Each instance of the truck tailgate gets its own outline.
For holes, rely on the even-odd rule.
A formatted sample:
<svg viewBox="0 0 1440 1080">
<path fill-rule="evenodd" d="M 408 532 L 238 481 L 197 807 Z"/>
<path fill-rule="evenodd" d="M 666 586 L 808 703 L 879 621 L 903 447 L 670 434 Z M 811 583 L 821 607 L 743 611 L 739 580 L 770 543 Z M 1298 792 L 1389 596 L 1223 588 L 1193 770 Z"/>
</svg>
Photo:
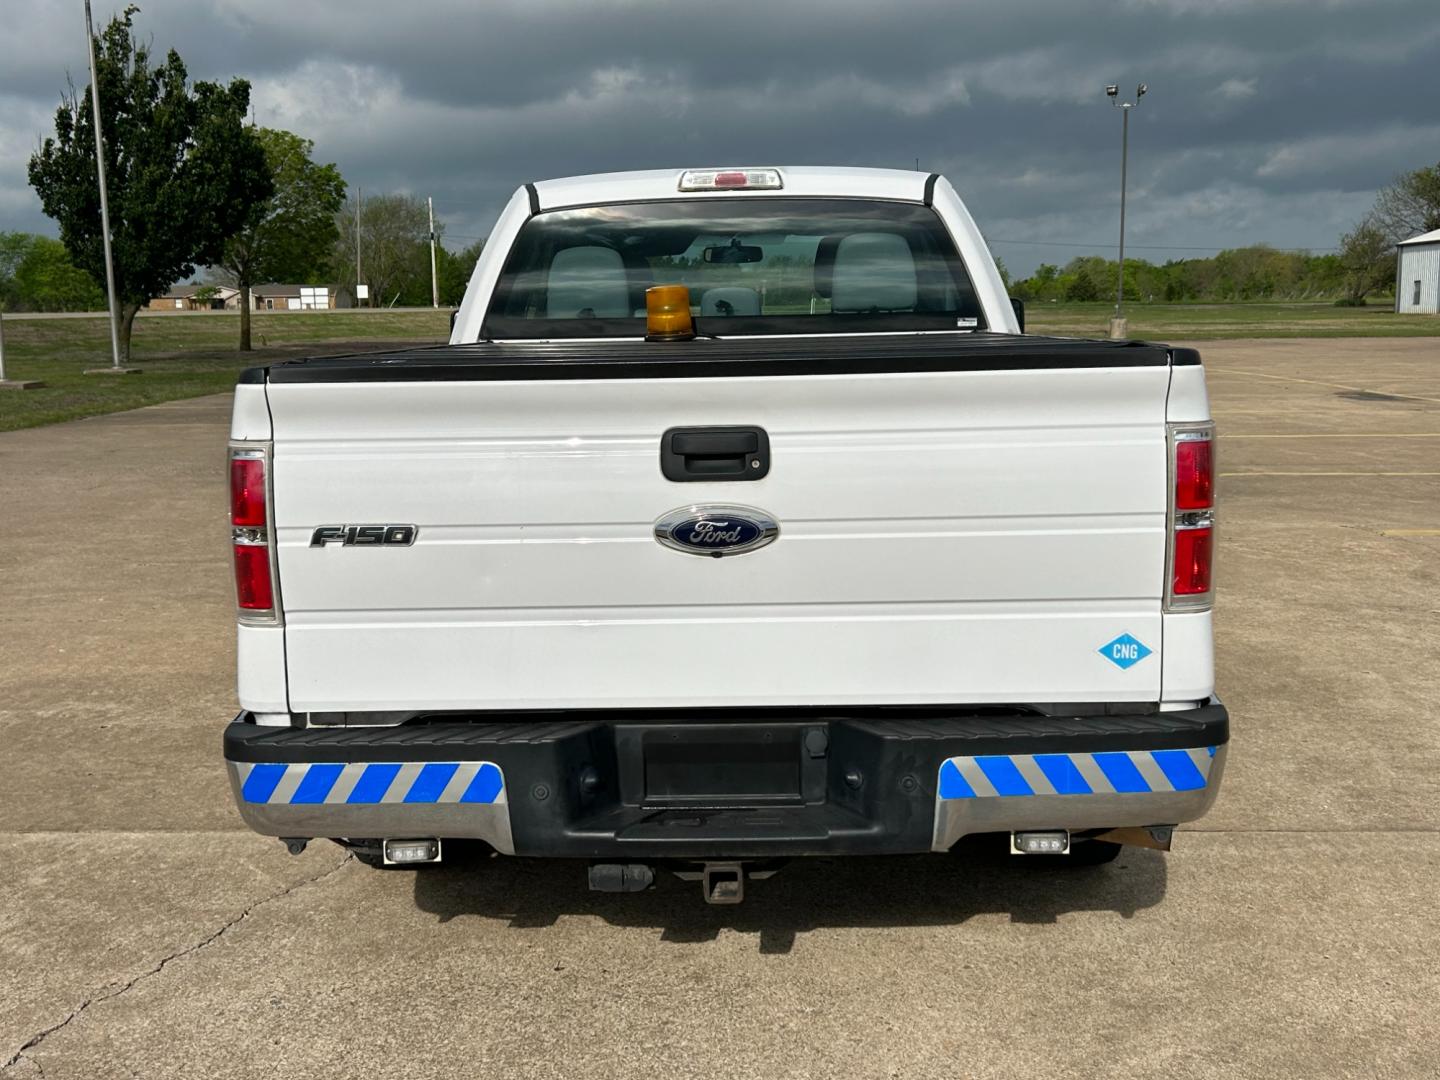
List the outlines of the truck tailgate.
<svg viewBox="0 0 1440 1080">
<path fill-rule="evenodd" d="M 559 363 L 538 348 L 523 362 L 489 364 L 485 345 L 271 369 L 267 391 L 274 428 L 274 500 L 290 702 L 295 711 L 544 709 L 614 707 L 1158 701 L 1167 496 L 1165 405 L 1171 370 L 1165 349 L 1074 343 L 947 346 L 918 337 L 868 347 L 869 362 L 742 363 L 734 341 L 627 348 L 713 350 L 701 364 L 566 363 L 586 346 L 567 345 Z M 760 481 L 677 483 L 662 476 L 658 448 L 667 428 L 752 425 L 769 433 L 772 466 Z M 731 558 L 697 558 L 656 543 L 654 522 L 689 504 L 736 504 L 765 512 L 780 525 L 775 543 Z M 416 525 L 414 545 L 310 545 L 316 528 L 352 525 Z M 793 356 L 797 343 L 749 342 L 748 350 Z M 1126 635 L 1140 646 L 1119 660 L 1111 644 Z"/>
</svg>

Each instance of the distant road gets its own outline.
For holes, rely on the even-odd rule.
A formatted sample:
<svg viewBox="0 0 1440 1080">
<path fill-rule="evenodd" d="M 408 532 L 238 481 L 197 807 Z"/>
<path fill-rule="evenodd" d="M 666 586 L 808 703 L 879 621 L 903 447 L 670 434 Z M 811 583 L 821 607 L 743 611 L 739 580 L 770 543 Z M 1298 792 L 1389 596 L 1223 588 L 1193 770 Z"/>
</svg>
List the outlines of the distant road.
<svg viewBox="0 0 1440 1080">
<path fill-rule="evenodd" d="M 333 314 L 374 314 L 433 310 L 425 307 L 398 307 L 374 308 L 361 307 L 326 309 L 310 309 L 294 312 L 287 310 L 253 312 L 264 316 L 298 314 L 316 315 Z M 94 312 L 28 313 L 5 313 L 3 317 L 5 321 L 81 319 L 107 318 L 107 311 Z M 141 317 L 161 317 L 165 318 L 188 317 L 232 316 L 240 314 L 236 309 L 219 311 L 160 311 L 142 310 L 137 314 Z"/>
</svg>

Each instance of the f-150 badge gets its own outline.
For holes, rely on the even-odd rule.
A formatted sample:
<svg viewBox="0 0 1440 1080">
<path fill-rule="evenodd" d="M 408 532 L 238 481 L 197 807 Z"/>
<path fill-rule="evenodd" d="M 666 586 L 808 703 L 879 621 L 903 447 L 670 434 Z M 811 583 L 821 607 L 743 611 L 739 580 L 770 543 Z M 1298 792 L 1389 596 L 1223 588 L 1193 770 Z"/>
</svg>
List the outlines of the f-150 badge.
<svg viewBox="0 0 1440 1080">
<path fill-rule="evenodd" d="M 779 524 L 766 513 L 754 508 L 732 505 L 694 505 L 674 510 L 658 519 L 654 526 L 654 536 L 659 543 L 674 550 L 692 554 L 715 557 L 740 554 L 755 550 L 774 541 L 779 535 Z"/>
<path fill-rule="evenodd" d="M 414 542 L 419 529 L 414 525 L 359 525 L 325 526 L 314 529 L 310 543 L 310 547 L 323 547 L 333 543 L 348 546 L 411 546 Z"/>
</svg>

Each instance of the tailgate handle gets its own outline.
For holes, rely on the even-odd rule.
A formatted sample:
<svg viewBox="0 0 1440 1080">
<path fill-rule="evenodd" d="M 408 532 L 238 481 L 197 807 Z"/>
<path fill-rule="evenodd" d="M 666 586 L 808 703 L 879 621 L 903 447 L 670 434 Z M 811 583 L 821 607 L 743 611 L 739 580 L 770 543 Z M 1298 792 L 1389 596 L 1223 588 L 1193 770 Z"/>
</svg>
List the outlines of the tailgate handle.
<svg viewBox="0 0 1440 1080">
<path fill-rule="evenodd" d="M 734 427 L 671 428 L 662 435 L 660 451 L 661 471 L 667 479 L 678 482 L 715 481 L 749 481 L 761 479 L 769 472 L 770 452 L 768 435 L 763 428 L 751 426 Z"/>
</svg>

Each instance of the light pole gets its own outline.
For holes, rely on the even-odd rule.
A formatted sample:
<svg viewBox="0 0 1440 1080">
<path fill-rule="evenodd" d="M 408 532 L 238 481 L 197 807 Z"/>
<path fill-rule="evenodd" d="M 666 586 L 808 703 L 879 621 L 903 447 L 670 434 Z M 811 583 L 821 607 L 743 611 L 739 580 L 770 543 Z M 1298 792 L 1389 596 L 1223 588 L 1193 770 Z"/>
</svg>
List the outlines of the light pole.
<svg viewBox="0 0 1440 1080">
<path fill-rule="evenodd" d="M 1124 247 L 1128 158 L 1128 127 L 1129 113 L 1146 93 L 1148 88 L 1146 84 L 1142 83 L 1137 86 L 1134 101 L 1126 102 L 1120 100 L 1118 84 L 1106 85 L 1105 91 L 1112 105 L 1122 110 L 1122 152 L 1120 194 L 1119 257 L 1117 279 L 1117 298 L 1114 316 L 1110 320 L 1110 338 L 1118 340 L 1127 337 L 1127 324 L 1123 313 L 1124 281 Z"/>
<path fill-rule="evenodd" d="M 360 302 L 364 288 L 362 284 L 361 257 L 361 216 L 363 208 L 363 194 L 361 188 L 357 186 L 356 193 L 355 234 L 355 254 L 356 278 L 355 303 L 357 307 L 361 306 Z"/>
<path fill-rule="evenodd" d="M 432 280 L 432 307 L 438 309 L 438 283 L 436 253 L 436 237 L 433 212 L 433 198 L 427 197 L 427 208 L 429 220 L 430 263 Z"/>
<path fill-rule="evenodd" d="M 103 251 L 106 268 L 112 362 L 111 369 L 93 369 L 85 373 L 129 373 L 135 369 L 122 369 L 118 332 L 119 313 L 116 292 L 112 253 L 99 92 L 90 0 L 84 0 L 84 12 L 91 83 L 90 91 L 94 132 L 102 231 Z"/>
</svg>

